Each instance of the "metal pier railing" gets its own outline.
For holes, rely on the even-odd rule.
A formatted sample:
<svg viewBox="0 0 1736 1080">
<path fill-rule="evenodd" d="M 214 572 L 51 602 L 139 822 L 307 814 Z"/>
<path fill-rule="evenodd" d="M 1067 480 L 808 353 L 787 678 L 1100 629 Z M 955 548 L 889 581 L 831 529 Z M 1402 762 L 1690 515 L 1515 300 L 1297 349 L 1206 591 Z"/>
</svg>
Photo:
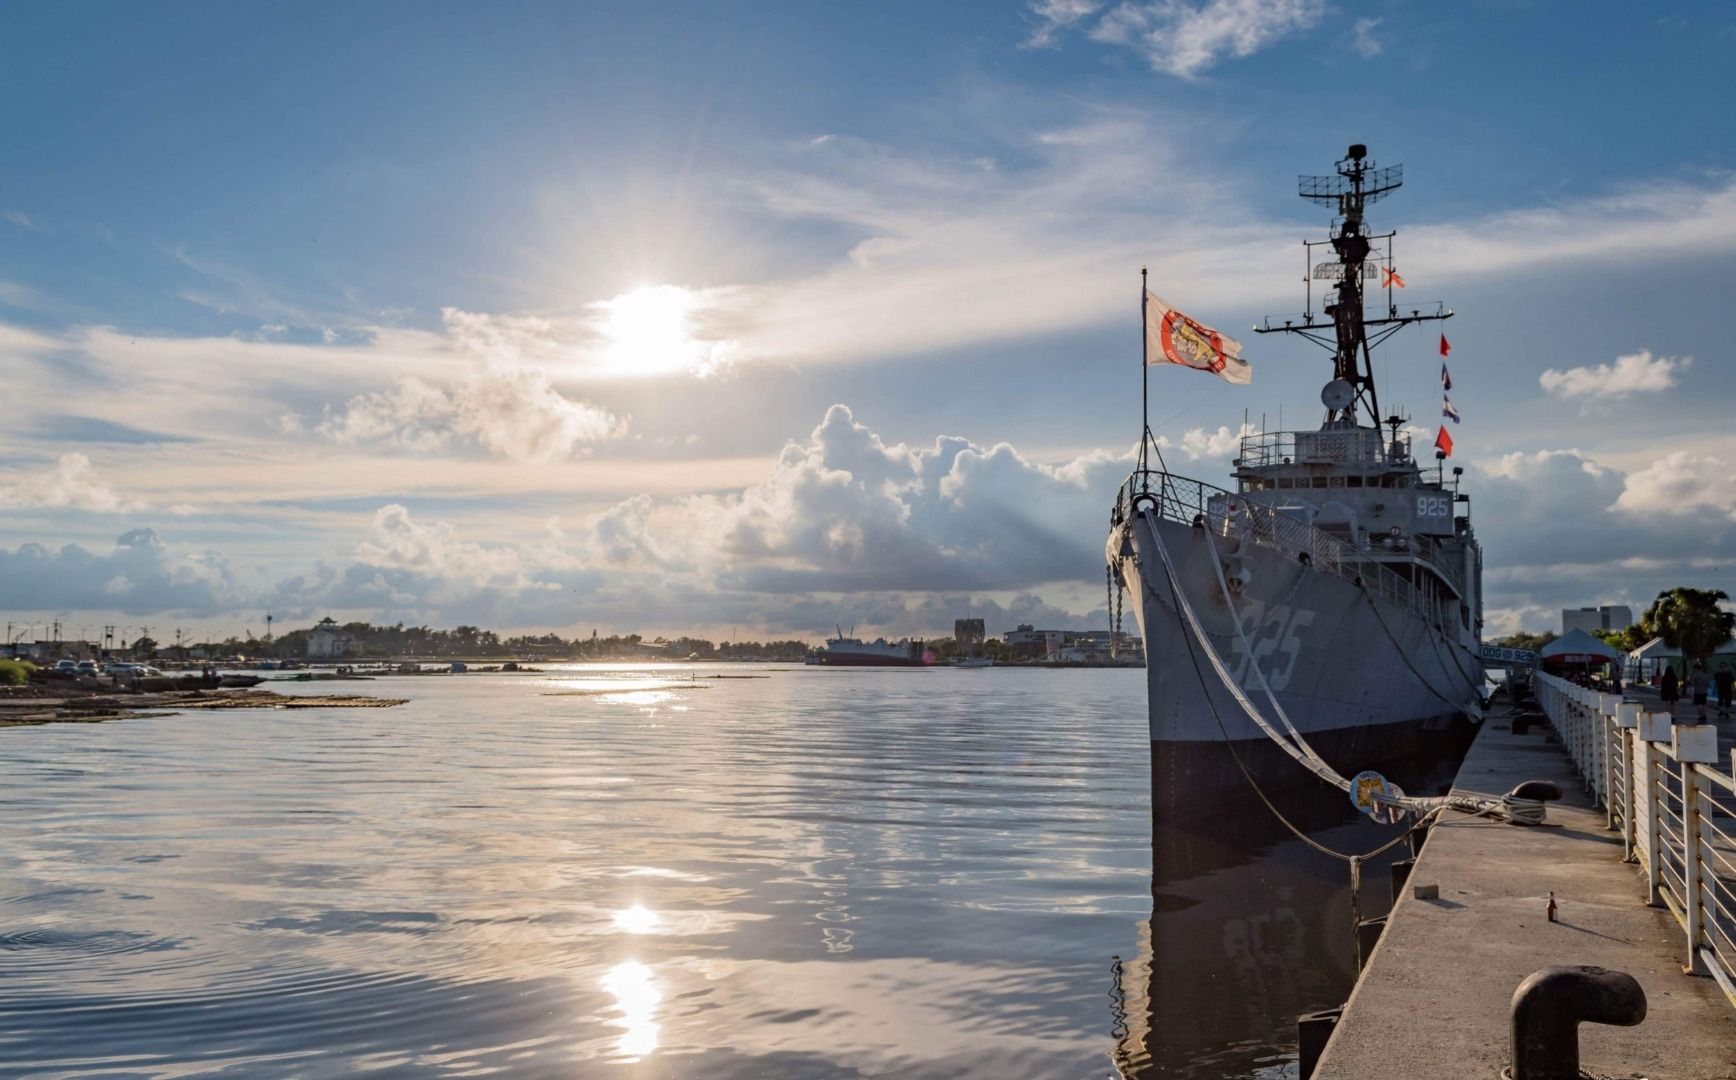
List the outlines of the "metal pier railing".
<svg viewBox="0 0 1736 1080">
<path fill-rule="evenodd" d="M 1692 972 L 1713 977 L 1736 1006 L 1736 776 L 1720 769 L 1716 728 L 1711 724 L 1676 724 L 1671 714 L 1541 673 L 1536 679 L 1537 700 L 1585 782 L 1586 790 L 1605 809 L 1608 828 L 1622 833 L 1624 861 L 1636 863 L 1644 879 L 1648 903 L 1668 908 L 1684 933 Z"/>
</svg>

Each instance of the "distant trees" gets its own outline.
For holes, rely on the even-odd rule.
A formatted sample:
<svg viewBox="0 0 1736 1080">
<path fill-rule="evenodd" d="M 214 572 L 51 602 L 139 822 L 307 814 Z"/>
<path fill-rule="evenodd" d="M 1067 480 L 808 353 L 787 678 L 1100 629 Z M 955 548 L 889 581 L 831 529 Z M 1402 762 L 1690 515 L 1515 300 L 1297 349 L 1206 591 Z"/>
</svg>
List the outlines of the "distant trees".
<svg viewBox="0 0 1736 1080">
<path fill-rule="evenodd" d="M 546 659 L 618 659 L 625 658 L 802 660 L 812 647 L 801 640 L 730 642 L 719 644 L 697 637 L 658 638 L 648 641 L 640 634 L 564 637 L 554 633 L 507 636 L 472 625 L 461 625 L 445 631 L 424 626 L 377 626 L 364 622 L 351 622 L 337 628 L 352 641 L 345 655 L 352 658 L 435 657 Z M 206 648 L 236 655 L 296 658 L 305 656 L 310 630 L 300 629 L 281 634 L 269 641 L 229 639 Z"/>
<path fill-rule="evenodd" d="M 1661 638 L 1666 645 L 1681 652 L 1687 665 L 1709 658 L 1736 633 L 1736 613 L 1719 606 L 1730 599 L 1726 591 L 1682 586 L 1661 592 L 1636 623 L 1621 631 L 1593 630 L 1592 634 L 1607 645 L 1630 653 L 1656 638 Z M 1537 650 L 1560 636 L 1550 631 L 1539 634 L 1521 632 L 1493 640 L 1491 644 L 1513 648 Z"/>
<path fill-rule="evenodd" d="M 1642 640 L 1634 644 L 1629 644 L 1639 627 L 1637 623 L 1623 630 L 1592 629 L 1590 633 L 1601 642 L 1621 651 L 1630 651 L 1645 642 Z"/>
<path fill-rule="evenodd" d="M 1492 640 L 1491 644 L 1501 647 L 1522 650 L 1537 651 L 1556 640 L 1560 635 L 1552 631 L 1533 633 L 1522 631 Z"/>
<path fill-rule="evenodd" d="M 1652 637 L 1661 637 L 1666 645 L 1680 650 L 1687 664 L 1710 658 L 1736 631 L 1736 613 L 1721 609 L 1718 602 L 1730 599 L 1724 590 L 1677 587 L 1659 595 L 1642 617 L 1643 639 L 1640 644 Z"/>
</svg>

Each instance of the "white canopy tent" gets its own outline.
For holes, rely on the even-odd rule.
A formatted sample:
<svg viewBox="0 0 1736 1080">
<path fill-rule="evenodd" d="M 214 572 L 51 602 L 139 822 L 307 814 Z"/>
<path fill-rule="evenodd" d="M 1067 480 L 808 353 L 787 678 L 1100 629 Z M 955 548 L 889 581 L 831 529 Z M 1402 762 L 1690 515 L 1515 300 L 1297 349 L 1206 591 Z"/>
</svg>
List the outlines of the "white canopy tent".
<svg viewBox="0 0 1736 1080">
<path fill-rule="evenodd" d="M 1643 645 L 1627 654 L 1629 669 L 1634 679 L 1649 680 L 1661 676 L 1666 666 L 1674 666 L 1681 675 L 1682 651 L 1678 648 L 1667 645 L 1661 637 L 1655 637 Z M 1731 662 L 1736 667 L 1736 637 L 1714 650 L 1713 665 L 1714 671 L 1719 662 Z"/>
</svg>

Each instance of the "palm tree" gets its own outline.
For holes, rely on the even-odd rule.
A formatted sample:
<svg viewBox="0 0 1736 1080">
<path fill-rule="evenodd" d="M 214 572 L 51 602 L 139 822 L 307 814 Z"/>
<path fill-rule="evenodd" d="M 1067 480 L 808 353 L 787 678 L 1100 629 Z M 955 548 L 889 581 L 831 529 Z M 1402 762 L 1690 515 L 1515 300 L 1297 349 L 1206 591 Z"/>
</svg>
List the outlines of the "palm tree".
<svg viewBox="0 0 1736 1080">
<path fill-rule="evenodd" d="M 1730 599 L 1723 590 L 1678 587 L 1659 595 L 1642 618 L 1642 624 L 1671 647 L 1681 651 L 1684 661 L 1684 670 L 1698 660 L 1706 660 L 1731 637 L 1736 628 L 1736 613 L 1721 609 L 1718 602 Z"/>
</svg>

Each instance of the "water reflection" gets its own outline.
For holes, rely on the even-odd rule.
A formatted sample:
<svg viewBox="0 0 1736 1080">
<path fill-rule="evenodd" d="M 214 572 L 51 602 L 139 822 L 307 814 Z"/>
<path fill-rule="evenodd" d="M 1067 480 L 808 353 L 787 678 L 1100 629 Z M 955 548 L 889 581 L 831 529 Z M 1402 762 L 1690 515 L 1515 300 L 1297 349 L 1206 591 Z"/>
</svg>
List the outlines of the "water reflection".
<svg viewBox="0 0 1736 1080">
<path fill-rule="evenodd" d="M 615 927 L 625 933 L 634 934 L 646 934 L 654 932 L 660 924 L 659 915 L 636 902 L 628 908 L 614 913 L 612 917 Z"/>
<path fill-rule="evenodd" d="M 218 713 L 0 730 L 0 1075 L 478 1075 L 668 1075 L 743 1078 L 1102 1076 L 1110 1049 L 1154 1075 L 1223 1075 L 1288 1051 L 1295 1012 L 1340 1000 L 1350 961 L 1335 869 L 1308 865 L 1277 837 L 1237 838 L 1222 828 L 1159 835 L 1154 881 L 1142 671 L 881 672 L 718 665 L 688 673 L 665 665 L 648 670 L 577 668 L 524 676 L 386 677 L 361 689 L 412 701 L 401 709 Z M 1105 1018 L 1106 962 L 1127 955 L 1128 1034 L 1112 1041 Z M 668 692 L 673 700 L 623 706 L 609 695 Z M 1246 843 L 1272 850 L 1250 865 Z"/>
<path fill-rule="evenodd" d="M 1140 926 L 1132 958 L 1112 966 L 1110 1024 L 1117 1045 L 1110 1055 L 1122 1077 L 1215 1080 L 1225 1077 L 1294 1077 L 1294 1020 L 1300 1014 L 1342 1004 L 1354 982 L 1357 969 L 1348 866 L 1293 837 L 1264 807 L 1255 805 L 1200 822 L 1153 822 L 1152 914 Z M 1343 853 L 1372 850 L 1403 830 L 1375 824 L 1355 812 L 1342 794 L 1323 785 L 1293 793 L 1282 805 L 1287 817 L 1317 841 Z M 1450 784 L 1469 731 L 1435 735 L 1424 755 L 1385 765 L 1388 774 L 1412 792 L 1441 792 Z M 1404 846 L 1363 866 L 1362 915 L 1384 914 L 1390 902 L 1388 865 L 1408 854 Z"/>
<path fill-rule="evenodd" d="M 655 1014 L 663 997 L 650 968 L 640 962 L 629 960 L 616 965 L 601 980 L 602 988 L 614 997 L 617 1016 L 609 1022 L 623 1029 L 616 1043 L 616 1051 L 619 1056 L 635 1060 L 651 1055 L 658 1047 L 659 1029 Z"/>
</svg>

